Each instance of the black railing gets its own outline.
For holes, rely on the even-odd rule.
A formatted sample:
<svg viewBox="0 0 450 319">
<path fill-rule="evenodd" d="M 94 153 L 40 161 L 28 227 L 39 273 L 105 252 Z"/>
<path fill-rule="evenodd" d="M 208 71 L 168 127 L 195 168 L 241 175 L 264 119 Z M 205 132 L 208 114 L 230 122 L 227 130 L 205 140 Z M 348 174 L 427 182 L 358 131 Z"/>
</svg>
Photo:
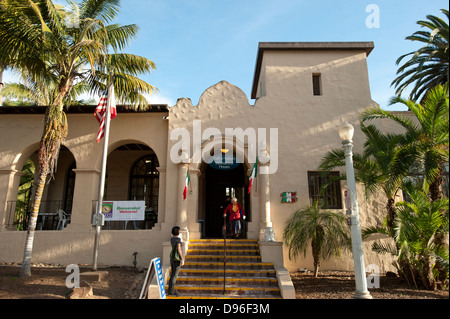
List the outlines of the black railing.
<svg viewBox="0 0 450 319">
<path fill-rule="evenodd" d="M 64 210 L 64 201 L 41 201 L 38 218 L 36 225 L 36 230 L 63 230 L 70 222 L 71 211 Z M 28 226 L 32 208 L 31 203 L 19 201 L 7 201 L 5 225 L 6 229 L 11 230 L 24 231 L 28 230 Z"/>
</svg>

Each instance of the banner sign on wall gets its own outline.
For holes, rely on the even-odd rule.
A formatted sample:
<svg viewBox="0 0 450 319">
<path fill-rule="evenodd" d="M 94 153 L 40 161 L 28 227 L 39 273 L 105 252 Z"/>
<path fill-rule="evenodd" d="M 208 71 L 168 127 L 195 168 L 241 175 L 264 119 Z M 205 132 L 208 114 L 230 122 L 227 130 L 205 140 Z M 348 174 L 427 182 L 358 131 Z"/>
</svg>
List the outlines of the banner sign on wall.
<svg viewBox="0 0 450 319">
<path fill-rule="evenodd" d="M 102 212 L 105 217 L 105 221 L 127 221 L 131 220 L 136 221 L 145 219 L 145 201 L 103 201 Z"/>
<path fill-rule="evenodd" d="M 281 203 L 293 203 L 297 202 L 297 196 L 296 192 L 284 192 L 280 194 L 281 199 Z"/>
</svg>

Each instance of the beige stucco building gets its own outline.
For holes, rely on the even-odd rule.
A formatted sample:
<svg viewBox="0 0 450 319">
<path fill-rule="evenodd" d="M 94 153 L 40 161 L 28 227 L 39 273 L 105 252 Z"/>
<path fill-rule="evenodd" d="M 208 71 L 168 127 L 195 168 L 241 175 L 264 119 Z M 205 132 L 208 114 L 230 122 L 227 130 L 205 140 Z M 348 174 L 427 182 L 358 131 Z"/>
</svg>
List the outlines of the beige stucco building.
<svg viewBox="0 0 450 319">
<path fill-rule="evenodd" d="M 180 98 L 174 106 L 154 105 L 147 111 L 137 112 L 118 105 L 118 117 L 111 122 L 111 127 L 105 196 L 106 200 L 145 200 L 147 209 L 146 220 L 134 223 L 112 222 L 104 226 L 100 238 L 99 265 L 132 265 L 133 253 L 137 251 L 137 264 L 145 267 L 152 258 L 162 256 L 173 225 L 180 225 L 186 240 L 220 237 L 224 199 L 226 195 L 236 195 L 247 213 L 246 237 L 260 240 L 263 258 L 276 258 L 291 272 L 301 267 L 312 268 L 312 256 L 290 260 L 282 238 L 285 221 L 298 209 L 319 198 L 318 190 L 321 180 L 317 170 L 319 162 L 329 150 L 341 147 L 337 126 L 350 121 L 355 127 L 355 152 L 362 149 L 363 135 L 359 129 L 358 116 L 363 109 L 378 105 L 371 98 L 366 59 L 374 47 L 372 42 L 328 43 L 259 43 L 251 100 L 241 89 L 225 81 L 213 85 L 204 92 L 196 106 L 188 98 Z M 94 107 L 71 107 L 68 111 L 69 133 L 61 153 L 55 178 L 49 182 L 44 197 L 39 221 L 33 251 L 33 262 L 68 264 L 91 264 L 94 239 L 92 217 L 98 194 L 102 144 L 96 144 L 98 124 L 93 115 Z M 43 108 L 29 107 L 0 107 L 0 262 L 21 262 L 26 233 L 17 229 L 27 219 L 18 217 L 18 189 L 26 159 L 36 161 L 36 154 L 43 126 Z M 360 188 L 359 200 L 362 227 L 381 223 L 385 214 L 385 201 L 381 194 L 366 201 Z M 321 199 L 332 208 L 344 212 L 345 182 L 339 182 Z M 241 161 L 220 170 L 207 164 L 208 160 L 222 150 Z M 377 264 L 382 272 L 391 268 L 390 259 L 371 252 L 369 241 L 364 243 L 366 264 Z M 322 265 L 322 269 L 354 269 L 351 252 L 339 259 L 332 259 Z M 260 160 L 258 177 L 249 195 L 247 191 L 250 174 L 257 156 Z M 298 200 L 291 203 L 282 202 L 280 193 L 295 192 Z M 276 243 L 266 243 L 264 235 L 267 227 L 273 227 Z M 55 214 L 61 208 L 67 215 L 67 225 L 60 225 Z M 186 201 L 182 194 L 188 169 L 191 181 Z M 377 122 L 386 131 L 394 130 L 393 125 L 386 122 Z M 238 138 L 240 128 L 245 137 L 244 141 Z M 227 134 L 231 128 L 234 135 Z"/>
</svg>

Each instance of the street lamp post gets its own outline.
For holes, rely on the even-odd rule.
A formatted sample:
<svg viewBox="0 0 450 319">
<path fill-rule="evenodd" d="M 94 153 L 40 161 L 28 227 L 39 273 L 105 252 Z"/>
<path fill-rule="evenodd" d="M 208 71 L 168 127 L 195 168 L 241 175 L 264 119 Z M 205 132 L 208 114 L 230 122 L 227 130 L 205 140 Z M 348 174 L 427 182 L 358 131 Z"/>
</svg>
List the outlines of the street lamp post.
<svg viewBox="0 0 450 319">
<path fill-rule="evenodd" d="M 353 164 L 353 155 L 352 150 L 353 144 L 352 140 L 354 132 L 354 129 L 352 125 L 348 123 L 344 123 L 339 129 L 339 133 L 345 152 L 347 183 L 347 185 L 351 201 L 351 213 L 350 220 L 351 234 L 352 248 L 354 263 L 354 268 L 356 287 L 356 291 L 352 298 L 357 299 L 373 299 L 367 288 L 367 284 L 365 272 L 364 254 L 363 252 L 361 230 L 356 190 L 356 185 Z"/>
</svg>

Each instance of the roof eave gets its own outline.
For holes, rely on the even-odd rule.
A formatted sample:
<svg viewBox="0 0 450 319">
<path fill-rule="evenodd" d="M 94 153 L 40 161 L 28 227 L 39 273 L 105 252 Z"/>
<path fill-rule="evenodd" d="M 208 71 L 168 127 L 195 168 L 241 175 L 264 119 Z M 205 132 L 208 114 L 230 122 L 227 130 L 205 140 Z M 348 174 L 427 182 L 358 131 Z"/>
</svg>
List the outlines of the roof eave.
<svg viewBox="0 0 450 319">
<path fill-rule="evenodd" d="M 0 114 L 44 114 L 48 106 L 0 106 Z M 169 113 L 168 105 L 164 104 L 153 104 L 149 106 L 148 110 L 137 110 L 133 107 L 128 105 L 116 105 L 118 113 Z M 64 111 L 68 114 L 87 114 L 91 113 L 93 114 L 96 108 L 96 105 L 73 105 Z"/>
</svg>

